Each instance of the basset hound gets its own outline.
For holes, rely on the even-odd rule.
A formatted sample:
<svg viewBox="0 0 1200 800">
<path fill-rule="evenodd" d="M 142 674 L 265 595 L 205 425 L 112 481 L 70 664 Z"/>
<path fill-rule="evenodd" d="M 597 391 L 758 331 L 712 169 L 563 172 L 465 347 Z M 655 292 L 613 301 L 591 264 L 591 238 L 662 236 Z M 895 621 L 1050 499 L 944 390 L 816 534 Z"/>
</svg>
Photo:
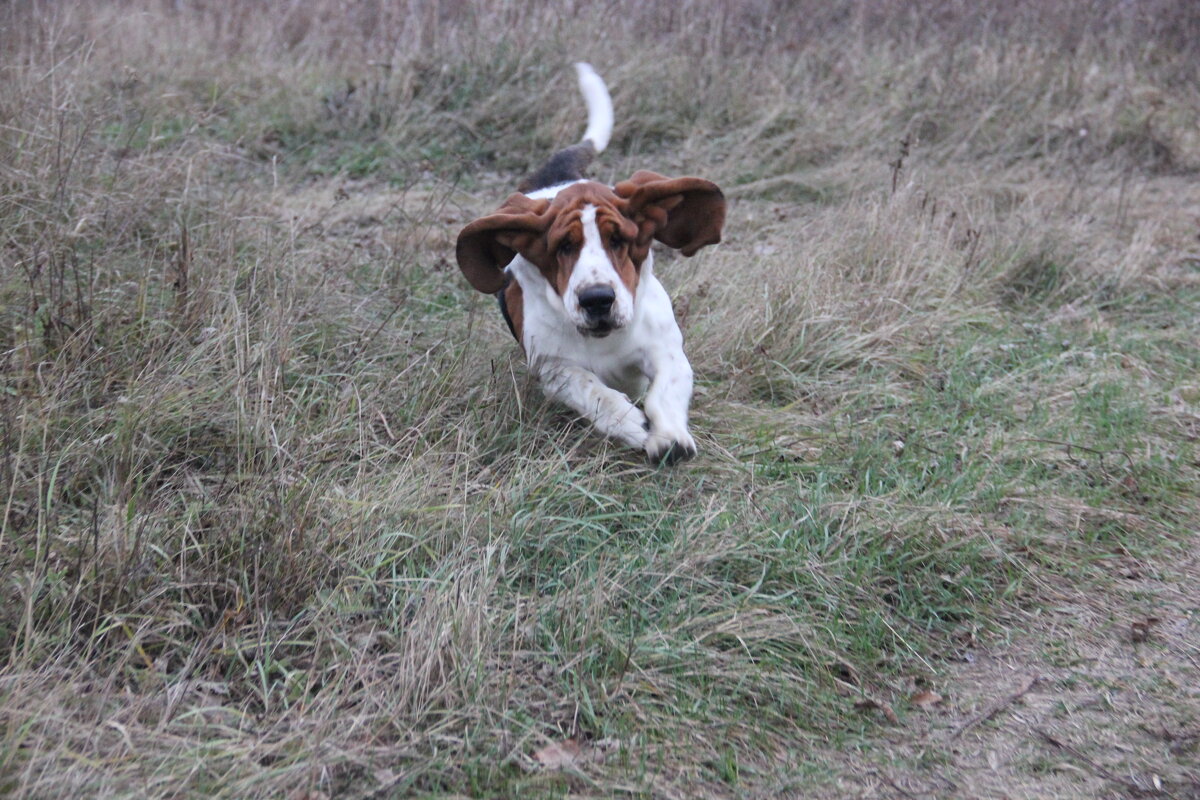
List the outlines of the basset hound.
<svg viewBox="0 0 1200 800">
<path fill-rule="evenodd" d="M 604 82 L 588 64 L 575 65 L 589 115 L 582 142 L 558 152 L 519 185 L 494 213 L 472 221 L 457 236 L 456 254 L 459 267 L 475 290 L 496 295 L 503 315 L 545 393 L 590 420 L 598 431 L 646 454 L 652 463 L 672 463 L 695 456 L 696 444 L 688 429 L 688 411 L 693 388 L 693 374 L 668 294 L 653 273 L 651 243 L 654 239 L 689 256 L 720 239 L 725 217 L 725 199 L 713 182 L 694 177 L 669 178 L 644 170 L 612 187 L 585 179 L 584 171 L 594 156 L 606 148 L 613 129 L 613 104 Z M 642 400 L 643 411 L 630 398 Z"/>
</svg>

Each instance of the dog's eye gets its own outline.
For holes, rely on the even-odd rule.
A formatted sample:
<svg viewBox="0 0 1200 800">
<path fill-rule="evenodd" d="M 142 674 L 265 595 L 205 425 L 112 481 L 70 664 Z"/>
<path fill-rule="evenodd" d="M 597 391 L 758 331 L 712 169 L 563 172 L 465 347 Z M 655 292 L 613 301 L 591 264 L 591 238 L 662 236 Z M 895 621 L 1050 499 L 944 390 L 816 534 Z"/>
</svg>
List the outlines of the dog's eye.
<svg viewBox="0 0 1200 800">
<path fill-rule="evenodd" d="M 561 255 L 568 256 L 574 253 L 577 248 L 576 247 L 575 243 L 569 240 L 563 240 L 558 246 L 557 252 Z"/>
<path fill-rule="evenodd" d="M 611 250 L 618 250 L 625 245 L 625 240 L 619 233 L 613 233 L 610 238 L 609 242 Z"/>
</svg>

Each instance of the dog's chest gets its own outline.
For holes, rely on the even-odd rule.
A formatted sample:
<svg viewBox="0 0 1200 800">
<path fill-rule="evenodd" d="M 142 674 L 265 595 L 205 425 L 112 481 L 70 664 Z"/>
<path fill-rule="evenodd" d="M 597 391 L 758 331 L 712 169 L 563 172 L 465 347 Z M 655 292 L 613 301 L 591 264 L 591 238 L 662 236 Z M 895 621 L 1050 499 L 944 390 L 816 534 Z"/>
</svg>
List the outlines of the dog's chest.
<svg viewBox="0 0 1200 800">
<path fill-rule="evenodd" d="M 524 344 L 530 364 L 536 369 L 542 364 L 567 363 L 582 367 L 599 377 L 606 385 L 620 390 L 631 396 L 641 394 L 645 387 L 647 366 L 645 351 L 635 325 L 602 338 L 586 337 L 569 325 L 563 324 L 554 316 L 536 318 L 532 323 L 527 316 Z"/>
</svg>

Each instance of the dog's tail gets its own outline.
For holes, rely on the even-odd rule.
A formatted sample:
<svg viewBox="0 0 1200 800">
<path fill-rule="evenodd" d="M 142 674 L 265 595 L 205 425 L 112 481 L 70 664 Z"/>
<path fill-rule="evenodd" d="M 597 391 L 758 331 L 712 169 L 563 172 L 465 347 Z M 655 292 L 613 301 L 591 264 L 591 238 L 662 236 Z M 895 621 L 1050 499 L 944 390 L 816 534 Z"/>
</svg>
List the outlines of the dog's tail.
<svg viewBox="0 0 1200 800">
<path fill-rule="evenodd" d="M 518 190 L 525 193 L 586 178 L 586 169 L 595 156 L 608 146 L 613 129 L 614 117 L 612 101 L 605 83 L 590 65 L 581 62 L 575 64 L 580 88 L 584 98 L 588 114 L 587 128 L 580 143 L 558 151 L 537 170 L 518 184 Z"/>
<path fill-rule="evenodd" d="M 609 143 L 614 123 L 614 115 L 611 97 L 604 82 L 589 64 L 581 62 L 575 64 L 580 88 L 586 104 L 588 113 L 588 124 L 582 142 L 592 144 L 596 154 L 603 152 Z"/>
</svg>

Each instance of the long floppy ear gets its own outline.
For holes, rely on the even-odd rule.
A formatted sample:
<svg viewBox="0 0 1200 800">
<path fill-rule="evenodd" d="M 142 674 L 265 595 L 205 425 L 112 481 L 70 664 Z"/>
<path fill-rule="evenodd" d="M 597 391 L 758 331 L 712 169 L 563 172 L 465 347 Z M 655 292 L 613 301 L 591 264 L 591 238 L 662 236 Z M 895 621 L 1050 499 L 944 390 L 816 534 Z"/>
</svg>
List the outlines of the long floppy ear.
<svg viewBox="0 0 1200 800">
<path fill-rule="evenodd" d="M 726 206 L 723 194 L 715 183 L 696 177 L 669 178 L 650 171 L 642 170 L 635 173 L 630 179 L 617 184 L 614 190 L 617 195 L 627 200 L 629 213 L 639 227 L 639 242 L 645 246 L 652 236 L 670 247 L 680 250 L 683 255 L 691 256 L 703 246 L 719 242 L 725 218 Z"/>
<path fill-rule="evenodd" d="M 547 199 L 533 200 L 520 193 L 513 193 L 495 213 L 475 220 L 462 229 L 456 242 L 456 256 L 460 269 L 474 288 L 481 292 L 492 294 L 501 290 L 505 284 L 503 270 L 518 253 L 534 249 L 537 241 L 547 228 L 551 220 L 545 213 L 550 204 Z"/>
</svg>

